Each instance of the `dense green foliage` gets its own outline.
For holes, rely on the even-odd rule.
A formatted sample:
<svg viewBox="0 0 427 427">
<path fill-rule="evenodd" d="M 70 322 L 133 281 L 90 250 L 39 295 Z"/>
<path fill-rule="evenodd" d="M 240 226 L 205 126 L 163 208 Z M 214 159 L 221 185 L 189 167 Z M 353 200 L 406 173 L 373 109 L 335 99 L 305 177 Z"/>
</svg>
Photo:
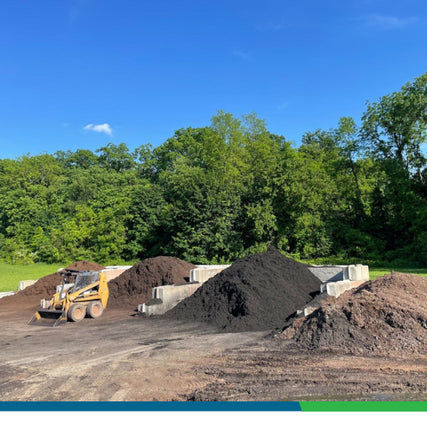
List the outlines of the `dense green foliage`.
<svg viewBox="0 0 427 427">
<path fill-rule="evenodd" d="M 247 254 L 258 252 L 273 244 L 282 251 L 301 259 L 332 257 L 408 262 L 418 265 L 427 265 L 427 172 L 423 146 L 426 142 L 427 116 L 427 73 L 395 92 L 368 104 L 359 128 L 351 117 L 339 119 L 336 129 L 307 132 L 298 147 L 294 147 L 282 136 L 271 134 L 263 120 L 253 113 L 239 118 L 220 110 L 207 127 L 180 129 L 159 147 L 141 146 L 132 153 L 124 143 L 117 145 L 111 143 L 95 152 L 81 150 L 0 160 L 0 258 L 10 263 L 61 262 L 89 259 L 99 262 L 117 262 L 165 254 L 199 263 L 232 261 Z"/>
</svg>

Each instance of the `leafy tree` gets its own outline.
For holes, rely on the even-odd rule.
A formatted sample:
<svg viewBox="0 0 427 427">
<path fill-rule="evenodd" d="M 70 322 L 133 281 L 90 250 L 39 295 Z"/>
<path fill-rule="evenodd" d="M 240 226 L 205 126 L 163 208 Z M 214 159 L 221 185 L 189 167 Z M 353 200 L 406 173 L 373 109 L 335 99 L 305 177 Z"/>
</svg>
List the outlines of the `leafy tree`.
<svg viewBox="0 0 427 427">
<path fill-rule="evenodd" d="M 89 169 L 94 166 L 98 164 L 99 160 L 97 155 L 92 152 L 92 151 L 84 149 L 78 149 L 74 152 L 68 151 L 67 152 L 59 151 L 55 153 L 55 157 L 58 161 L 60 165 L 66 168 L 74 168 Z"/>
<path fill-rule="evenodd" d="M 396 247 L 405 248 L 410 247 L 416 235 L 423 230 L 419 228 L 419 217 L 426 208 L 424 173 L 426 165 L 426 161 L 422 149 L 426 142 L 427 130 L 427 73 L 404 85 L 400 91 L 381 97 L 378 102 L 368 104 L 366 113 L 363 115 L 362 136 L 370 146 L 370 150 L 378 168 L 382 171 L 382 180 L 376 185 L 376 194 L 381 196 L 376 203 L 371 222 L 373 233 L 377 228 L 384 234 L 387 244 L 386 249 L 392 254 Z"/>
<path fill-rule="evenodd" d="M 375 155 L 385 159 L 394 159 L 408 170 L 415 169 L 419 174 L 426 161 L 422 153 L 422 145 L 426 143 L 427 129 L 427 72 L 410 83 L 405 84 L 400 91 L 381 97 L 378 102 L 368 103 L 367 110 L 362 118 L 363 123 L 362 132 L 366 141 L 372 144 L 372 150 Z"/>
<path fill-rule="evenodd" d="M 110 143 L 103 147 L 95 151 L 99 153 L 99 164 L 104 167 L 120 172 L 134 168 L 135 164 L 135 160 L 125 143 L 121 143 L 118 145 Z"/>
<path fill-rule="evenodd" d="M 361 158 L 362 144 L 359 135 L 359 131 L 352 117 L 345 117 L 340 118 L 338 127 L 334 132 L 334 137 L 338 144 L 343 158 L 342 163 L 343 161 L 342 167 L 348 169 L 351 173 L 354 179 L 355 203 L 355 212 L 356 216 L 360 217 L 365 215 L 365 207 L 362 200 L 362 192 L 360 180 L 360 162 L 357 161 Z"/>
</svg>

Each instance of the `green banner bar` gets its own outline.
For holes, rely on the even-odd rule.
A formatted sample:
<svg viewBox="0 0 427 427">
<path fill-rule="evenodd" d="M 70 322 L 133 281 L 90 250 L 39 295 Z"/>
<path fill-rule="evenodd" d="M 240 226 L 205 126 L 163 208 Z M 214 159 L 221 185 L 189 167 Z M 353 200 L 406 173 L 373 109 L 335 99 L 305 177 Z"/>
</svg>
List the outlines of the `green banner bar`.
<svg viewBox="0 0 427 427">
<path fill-rule="evenodd" d="M 340 411 L 347 412 L 406 412 L 427 412 L 427 401 L 388 401 L 384 402 L 364 401 L 348 401 L 332 402 L 320 401 L 314 402 L 299 402 L 303 412 L 336 412 Z"/>
</svg>

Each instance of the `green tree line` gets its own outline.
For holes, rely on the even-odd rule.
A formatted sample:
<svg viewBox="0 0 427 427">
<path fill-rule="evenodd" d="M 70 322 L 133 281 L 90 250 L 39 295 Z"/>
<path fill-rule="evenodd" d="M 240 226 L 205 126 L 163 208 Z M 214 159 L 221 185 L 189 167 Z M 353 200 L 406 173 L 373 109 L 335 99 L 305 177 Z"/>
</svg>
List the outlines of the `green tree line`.
<svg viewBox="0 0 427 427">
<path fill-rule="evenodd" d="M 12 263 L 63 262 L 86 259 L 107 263 L 169 254 L 195 263 L 230 262 L 245 255 L 262 251 L 272 244 L 283 252 L 301 259 L 332 257 L 377 261 L 397 261 L 425 266 L 427 262 L 427 173 L 425 151 L 427 120 L 427 73 L 402 86 L 400 91 L 382 97 L 376 102 L 368 103 L 358 126 L 352 117 L 341 117 L 335 129 L 310 131 L 304 134 L 300 146 L 294 147 L 285 137 L 269 132 L 266 123 L 254 113 L 239 118 L 220 110 L 206 127 L 180 129 L 160 146 L 142 145 L 131 152 L 125 143 L 110 143 L 94 152 L 82 149 L 0 160 L 0 258 Z"/>
</svg>

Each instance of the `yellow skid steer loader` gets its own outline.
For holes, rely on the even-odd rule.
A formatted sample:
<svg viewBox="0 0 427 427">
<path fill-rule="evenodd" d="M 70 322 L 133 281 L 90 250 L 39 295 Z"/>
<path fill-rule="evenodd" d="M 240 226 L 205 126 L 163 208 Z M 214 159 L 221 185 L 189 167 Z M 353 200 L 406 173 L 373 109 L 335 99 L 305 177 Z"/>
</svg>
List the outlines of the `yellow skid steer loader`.
<svg viewBox="0 0 427 427">
<path fill-rule="evenodd" d="M 78 322 L 86 316 L 93 318 L 97 318 L 101 316 L 107 305 L 109 295 L 109 291 L 105 273 L 93 271 L 80 271 L 68 269 L 61 273 L 62 279 L 62 283 L 57 289 L 57 293 L 49 300 L 41 300 L 41 308 L 36 312 L 28 323 L 30 325 L 50 326 L 54 327 L 67 322 L 67 320 Z"/>
</svg>

